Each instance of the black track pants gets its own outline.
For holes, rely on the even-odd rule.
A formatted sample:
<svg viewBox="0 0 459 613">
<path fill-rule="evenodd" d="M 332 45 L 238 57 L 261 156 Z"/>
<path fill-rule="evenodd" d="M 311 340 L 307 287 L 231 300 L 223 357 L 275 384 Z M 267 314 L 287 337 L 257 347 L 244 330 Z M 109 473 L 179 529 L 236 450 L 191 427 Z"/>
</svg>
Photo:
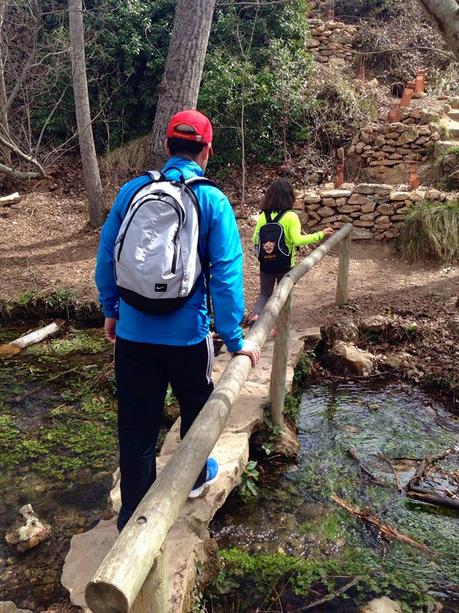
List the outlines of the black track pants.
<svg viewBox="0 0 459 613">
<path fill-rule="evenodd" d="M 149 488 L 156 478 L 156 445 L 162 417 L 167 388 L 169 382 L 180 406 L 181 420 L 180 434 L 182 439 L 213 391 L 211 376 L 214 352 L 212 339 L 210 335 L 198 345 L 176 347 L 176 346 L 137 343 L 117 338 L 115 350 L 115 370 L 118 393 L 118 423 L 121 481 L 121 509 L 118 519 L 118 530 L 122 529 Z M 206 469 L 205 465 L 197 483 L 202 483 L 205 479 Z"/>
</svg>

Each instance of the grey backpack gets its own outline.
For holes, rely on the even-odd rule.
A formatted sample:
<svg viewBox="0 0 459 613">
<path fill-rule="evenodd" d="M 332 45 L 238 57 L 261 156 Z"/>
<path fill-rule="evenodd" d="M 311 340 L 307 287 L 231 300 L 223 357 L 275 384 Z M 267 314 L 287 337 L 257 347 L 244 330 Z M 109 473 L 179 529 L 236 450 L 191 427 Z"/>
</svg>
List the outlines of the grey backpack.
<svg viewBox="0 0 459 613">
<path fill-rule="evenodd" d="M 170 181 L 161 173 L 155 171 L 147 173 L 152 180 L 134 194 L 122 223 L 115 243 L 114 252 L 115 276 L 120 295 L 126 303 L 144 312 L 152 314 L 164 314 L 172 312 L 181 307 L 196 289 L 203 267 L 198 247 L 200 220 L 200 210 L 198 201 L 190 186 L 204 182 L 214 184 L 204 177 L 196 177 L 186 180 Z"/>
</svg>

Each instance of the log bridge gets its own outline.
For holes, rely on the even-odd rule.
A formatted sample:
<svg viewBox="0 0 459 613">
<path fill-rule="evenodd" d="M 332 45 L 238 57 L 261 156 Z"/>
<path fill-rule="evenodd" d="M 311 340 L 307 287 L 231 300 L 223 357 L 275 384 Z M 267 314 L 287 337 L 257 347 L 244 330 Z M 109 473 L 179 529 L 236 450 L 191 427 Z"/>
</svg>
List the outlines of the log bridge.
<svg viewBox="0 0 459 613">
<path fill-rule="evenodd" d="M 180 442 L 124 529 L 104 558 L 85 590 L 86 609 L 96 613 L 176 613 L 184 608 L 174 605 L 173 595 L 168 593 L 167 558 L 164 554 L 164 543 L 187 500 L 188 495 L 204 464 L 222 433 L 251 369 L 248 356 L 236 356 L 230 360 L 211 396 L 184 439 Z M 277 333 L 274 343 L 270 381 L 270 395 L 273 424 L 282 428 L 288 362 L 292 296 L 295 284 L 333 248 L 340 244 L 340 252 L 336 294 L 336 303 L 343 306 L 348 300 L 348 278 L 352 225 L 347 224 L 292 269 L 278 285 L 253 328 L 247 333 L 247 338 L 256 342 L 263 348 L 272 328 L 276 325 Z M 229 492 L 224 492 L 221 505 Z M 175 555 L 182 553 L 176 550 Z"/>
</svg>

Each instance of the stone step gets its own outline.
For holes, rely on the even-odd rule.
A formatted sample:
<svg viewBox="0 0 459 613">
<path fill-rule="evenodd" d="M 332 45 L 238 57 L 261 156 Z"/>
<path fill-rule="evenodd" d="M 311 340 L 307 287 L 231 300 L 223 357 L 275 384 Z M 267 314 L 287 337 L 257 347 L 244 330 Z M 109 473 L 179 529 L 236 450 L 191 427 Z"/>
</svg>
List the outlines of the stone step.
<svg viewBox="0 0 459 613">
<path fill-rule="evenodd" d="M 459 97 L 454 97 L 456 98 L 452 98 L 449 103 L 450 103 L 450 106 L 454 109 L 459 109 Z"/>
<path fill-rule="evenodd" d="M 440 157 L 446 154 L 451 148 L 455 147 L 459 147 L 459 141 L 449 140 L 445 141 L 439 141 L 435 143 L 434 157 Z"/>
<path fill-rule="evenodd" d="M 459 125 L 447 125 L 448 135 L 448 139 L 451 140 L 459 139 Z"/>
<path fill-rule="evenodd" d="M 448 113 L 449 118 L 454 121 L 458 121 L 459 123 L 459 109 L 457 110 L 453 110 Z"/>
</svg>

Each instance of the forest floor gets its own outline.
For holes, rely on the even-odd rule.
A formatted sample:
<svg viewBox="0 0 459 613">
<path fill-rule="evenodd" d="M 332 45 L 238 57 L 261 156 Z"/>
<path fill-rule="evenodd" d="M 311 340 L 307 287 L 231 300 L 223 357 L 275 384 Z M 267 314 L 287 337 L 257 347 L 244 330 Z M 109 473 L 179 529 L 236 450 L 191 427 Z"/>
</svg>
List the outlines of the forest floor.
<svg viewBox="0 0 459 613">
<path fill-rule="evenodd" d="M 457 320 L 459 313 L 456 302 L 459 291 L 459 267 L 430 264 L 409 265 L 401 260 L 393 244 L 354 240 L 350 268 L 350 303 L 345 309 L 337 309 L 334 304 L 338 254 L 333 252 L 301 280 L 295 293 L 293 325 L 300 330 L 348 318 L 358 321 L 370 315 L 386 315 L 408 325 L 416 324 L 419 334 L 395 349 L 410 352 L 410 364 L 419 379 L 427 379 L 457 390 L 459 379 L 458 327 Z M 2 300 L 25 301 L 29 295 L 44 295 L 52 291 L 70 290 L 78 303 L 97 301 L 93 278 L 99 232 L 89 229 L 86 222 L 86 203 L 79 193 L 63 183 L 25 194 L 20 203 L 0 210 L 0 284 Z M 260 187 L 253 187 L 248 199 L 251 205 L 245 207 L 237 206 L 236 211 L 245 253 L 244 271 L 247 315 L 254 304 L 258 289 L 258 267 L 251 241 L 253 229 L 249 222 L 248 215 L 256 210 L 261 192 Z M 395 350 L 383 344 L 372 348 L 382 353 Z"/>
</svg>

